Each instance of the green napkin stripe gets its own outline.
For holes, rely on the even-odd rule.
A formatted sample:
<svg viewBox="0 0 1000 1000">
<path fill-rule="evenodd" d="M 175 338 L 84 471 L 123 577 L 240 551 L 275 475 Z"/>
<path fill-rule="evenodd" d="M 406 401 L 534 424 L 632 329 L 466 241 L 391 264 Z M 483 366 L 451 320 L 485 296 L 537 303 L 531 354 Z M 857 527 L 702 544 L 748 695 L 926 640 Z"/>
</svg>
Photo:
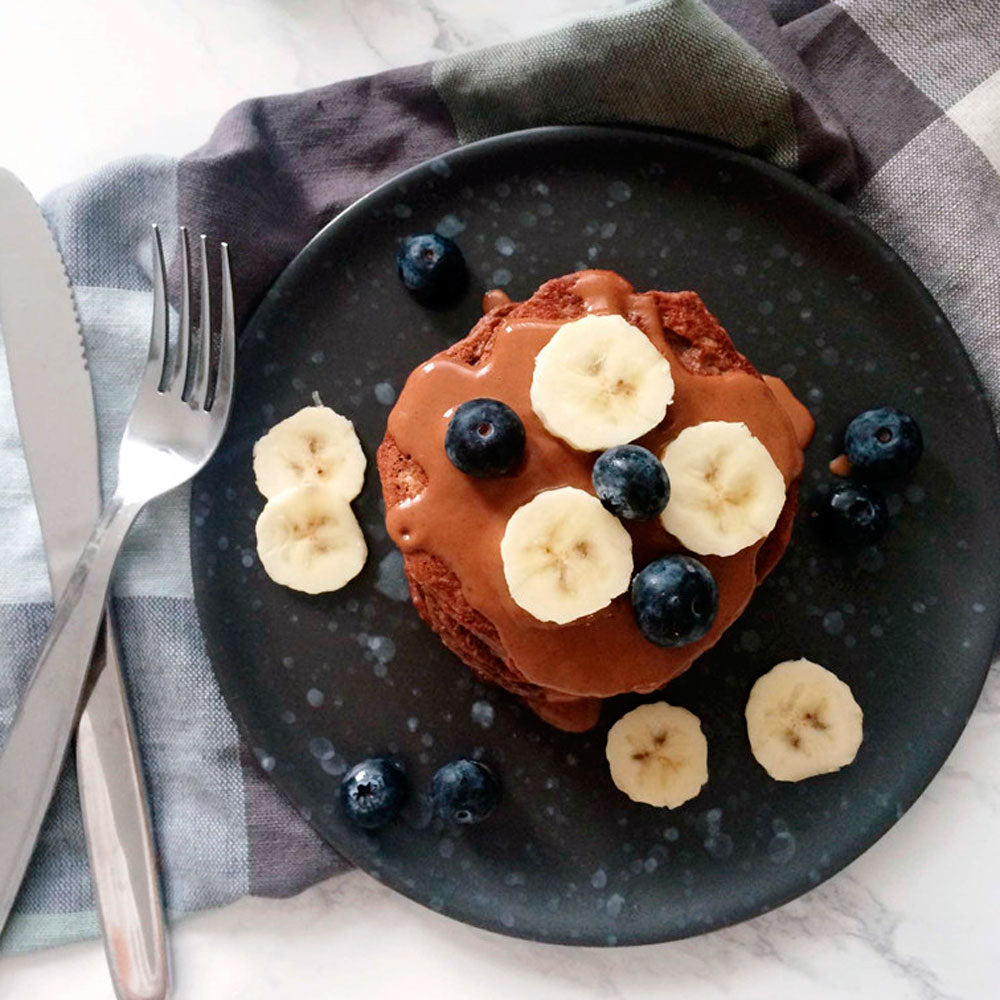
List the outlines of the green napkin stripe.
<svg viewBox="0 0 1000 1000">
<path fill-rule="evenodd" d="M 15 953 L 66 944 L 97 937 L 101 933 L 95 909 L 72 913 L 12 914 L 4 930 L 4 953 Z"/>
<path fill-rule="evenodd" d="M 700 0 L 651 0 L 531 38 L 445 58 L 433 66 L 433 85 L 451 112 L 461 143 L 536 125 L 626 122 L 682 130 L 728 142 L 790 169 L 798 167 L 798 145 L 789 90 L 773 66 Z"/>
</svg>

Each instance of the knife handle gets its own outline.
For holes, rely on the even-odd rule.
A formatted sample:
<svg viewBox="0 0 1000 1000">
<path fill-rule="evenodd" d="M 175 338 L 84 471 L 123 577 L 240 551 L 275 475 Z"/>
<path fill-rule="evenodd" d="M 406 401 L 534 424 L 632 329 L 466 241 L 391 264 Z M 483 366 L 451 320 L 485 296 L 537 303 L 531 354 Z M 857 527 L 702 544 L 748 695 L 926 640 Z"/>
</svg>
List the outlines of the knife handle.
<svg viewBox="0 0 1000 1000">
<path fill-rule="evenodd" d="M 109 968 L 117 1000 L 163 1000 L 169 995 L 169 972 L 164 915 L 145 789 L 122 675 L 115 622 L 109 606 L 106 612 L 104 637 L 93 657 L 93 685 L 78 725 L 76 751 L 79 790 L 91 868 Z"/>
</svg>

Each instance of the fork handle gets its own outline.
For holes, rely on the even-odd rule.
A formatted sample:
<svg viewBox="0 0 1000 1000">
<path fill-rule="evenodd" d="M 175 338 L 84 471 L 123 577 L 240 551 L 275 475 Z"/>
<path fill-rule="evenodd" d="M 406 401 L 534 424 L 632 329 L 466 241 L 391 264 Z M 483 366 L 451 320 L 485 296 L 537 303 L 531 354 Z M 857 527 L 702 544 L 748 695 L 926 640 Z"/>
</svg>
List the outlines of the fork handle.
<svg viewBox="0 0 1000 1000">
<path fill-rule="evenodd" d="M 21 884 L 62 767 L 103 614 L 105 600 L 117 555 L 140 506 L 126 503 L 116 496 L 105 508 L 55 608 L 53 621 L 0 755 L 0 927 L 5 925 Z"/>
<path fill-rule="evenodd" d="M 169 973 L 164 916 L 147 804 L 131 718 L 121 673 L 116 624 L 109 607 L 106 614 L 103 640 L 99 640 L 93 661 L 94 680 L 77 728 L 76 749 L 77 774 L 89 856 L 110 973 L 117 1000 L 164 1000 L 169 994 Z"/>
</svg>

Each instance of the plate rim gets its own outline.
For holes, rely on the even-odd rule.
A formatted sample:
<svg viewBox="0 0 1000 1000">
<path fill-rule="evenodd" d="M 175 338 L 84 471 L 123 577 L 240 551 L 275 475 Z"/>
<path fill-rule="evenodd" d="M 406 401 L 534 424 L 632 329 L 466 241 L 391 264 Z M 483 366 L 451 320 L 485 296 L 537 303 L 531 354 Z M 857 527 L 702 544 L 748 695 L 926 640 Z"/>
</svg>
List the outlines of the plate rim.
<svg viewBox="0 0 1000 1000">
<path fill-rule="evenodd" d="M 688 149 L 740 164 L 793 191 L 826 212 L 835 215 L 852 228 L 858 237 L 872 246 L 936 315 L 958 350 L 957 354 L 974 389 L 977 405 L 991 432 L 993 468 L 1000 469 L 1000 434 L 988 400 L 986 389 L 964 344 L 941 307 L 903 257 L 850 208 L 788 170 L 715 139 L 678 130 L 634 125 L 548 125 L 501 133 L 445 150 L 389 177 L 334 215 L 301 247 L 259 299 L 238 337 L 238 346 L 252 338 L 283 300 L 283 287 L 296 280 L 300 271 L 311 267 L 311 258 L 344 220 L 364 211 L 385 193 L 426 174 L 434 162 L 459 163 L 475 159 L 494 148 L 570 140 L 624 141 L 639 140 Z M 845 869 L 878 842 L 909 811 L 950 758 L 979 701 L 994 658 L 988 658 L 969 699 L 964 699 L 946 738 L 947 750 L 928 776 L 917 782 L 910 795 L 900 798 L 901 811 L 885 809 L 880 821 L 867 825 L 863 846 L 847 845 L 818 880 L 774 896 L 764 906 L 735 902 L 727 918 L 677 932 L 665 927 L 662 934 L 624 934 L 625 939 L 611 944 L 603 934 L 582 932 L 577 939 L 563 936 L 543 937 L 517 927 L 507 928 L 487 923 L 475 913 L 449 903 L 437 910 L 403 883 L 372 872 L 341 845 L 333 843 L 313 816 L 305 820 L 323 841 L 345 858 L 353 867 L 428 910 L 503 937 L 512 937 L 541 944 L 586 947 L 630 947 L 684 940 L 727 928 L 770 912 L 812 891 Z M 238 687 L 225 672 L 218 670 L 205 642 L 211 670 L 242 739 L 251 747 L 255 745 L 248 721 L 232 705 L 239 700 Z M 280 771 L 264 771 L 253 753 L 254 766 L 301 817 L 298 801 Z M 188 520 L 192 571 L 195 566 L 194 512 L 198 490 L 192 488 Z M 192 572 L 195 610 L 202 633 L 201 596 L 207 582 Z M 1000 645 L 1000 608 L 996 609 L 992 648 L 994 655 Z"/>
</svg>

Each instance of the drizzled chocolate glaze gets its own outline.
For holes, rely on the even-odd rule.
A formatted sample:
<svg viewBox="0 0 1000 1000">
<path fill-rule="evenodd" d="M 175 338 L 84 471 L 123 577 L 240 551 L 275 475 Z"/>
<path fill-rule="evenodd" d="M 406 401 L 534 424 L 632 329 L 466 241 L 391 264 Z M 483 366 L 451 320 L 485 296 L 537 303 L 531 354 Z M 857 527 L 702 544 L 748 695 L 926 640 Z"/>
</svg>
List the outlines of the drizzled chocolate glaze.
<svg viewBox="0 0 1000 1000">
<path fill-rule="evenodd" d="M 497 307 L 511 303 L 510 296 L 501 289 L 493 289 L 488 291 L 483 295 L 482 302 L 482 310 L 484 314 Z"/>
<path fill-rule="evenodd" d="M 642 637 L 635 624 L 627 593 L 601 611 L 563 626 L 540 622 L 513 602 L 506 587 L 499 543 L 512 512 L 541 491 L 569 484 L 592 492 L 591 469 L 596 455 L 577 451 L 545 430 L 531 407 L 529 393 L 535 357 L 563 322 L 513 319 L 502 327 L 485 361 L 475 367 L 439 353 L 411 374 L 389 418 L 388 433 L 403 452 L 426 472 L 426 487 L 416 496 L 388 509 L 386 522 L 390 536 L 404 554 L 422 551 L 438 557 L 458 576 L 466 601 L 496 626 L 505 656 L 521 677 L 550 691 L 553 711 L 597 715 L 595 702 L 575 703 L 573 697 L 601 698 L 627 691 L 647 692 L 659 688 L 715 643 L 746 606 L 757 584 L 756 561 L 764 539 L 730 557 L 698 556 L 714 575 L 719 587 L 719 610 L 711 631 L 699 641 L 679 648 L 659 648 Z M 679 360 L 664 335 L 656 302 L 649 293 L 637 293 L 613 272 L 588 271 L 578 274 L 573 290 L 592 314 L 619 313 L 641 329 L 671 364 L 676 394 L 663 422 L 637 442 L 657 453 L 684 428 L 708 420 L 743 421 L 767 448 L 789 486 L 800 476 L 803 460 L 802 449 L 814 430 L 811 416 L 779 379 L 757 377 L 740 369 L 713 375 L 691 373 Z M 516 475 L 494 479 L 475 479 L 459 472 L 446 457 L 443 438 L 451 415 L 462 401 L 483 396 L 501 399 L 519 413 L 528 435 L 524 461 Z M 635 569 L 683 547 L 656 520 L 625 523 L 632 538 Z M 490 308 L 509 301 L 503 293 L 490 293 L 483 301 Z"/>
</svg>

